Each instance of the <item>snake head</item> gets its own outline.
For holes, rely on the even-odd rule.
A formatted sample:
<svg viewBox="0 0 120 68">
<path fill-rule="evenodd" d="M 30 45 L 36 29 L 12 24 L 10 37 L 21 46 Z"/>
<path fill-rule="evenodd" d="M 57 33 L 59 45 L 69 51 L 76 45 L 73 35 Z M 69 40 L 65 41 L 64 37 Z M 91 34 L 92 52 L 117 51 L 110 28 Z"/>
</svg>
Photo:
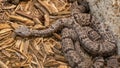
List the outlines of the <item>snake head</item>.
<svg viewBox="0 0 120 68">
<path fill-rule="evenodd" d="M 14 32 L 18 35 L 23 37 L 27 37 L 31 35 L 30 29 L 26 26 L 22 26 L 24 25 L 20 26 L 19 28 L 15 29 L 15 31 Z"/>
</svg>

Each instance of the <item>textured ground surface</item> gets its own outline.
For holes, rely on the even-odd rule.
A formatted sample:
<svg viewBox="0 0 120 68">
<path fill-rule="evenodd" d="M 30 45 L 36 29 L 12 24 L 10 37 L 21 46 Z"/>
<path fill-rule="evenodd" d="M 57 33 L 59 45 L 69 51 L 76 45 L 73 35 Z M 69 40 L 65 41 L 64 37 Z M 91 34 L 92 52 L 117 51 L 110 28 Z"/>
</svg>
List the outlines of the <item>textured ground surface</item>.
<svg viewBox="0 0 120 68">
<path fill-rule="evenodd" d="M 47 0 L 43 1 L 39 0 L 20 0 L 20 2 L 15 2 L 10 3 L 6 2 L 1 2 L 7 0 L 0 0 L 0 68 L 69 68 L 69 66 L 64 57 L 61 51 L 61 46 L 59 42 L 58 43 L 58 39 L 61 39 L 61 36 L 56 33 L 53 34 L 53 36 L 45 38 L 41 37 L 33 37 L 25 38 L 17 36 L 14 33 L 14 29 L 21 25 L 25 25 L 32 29 L 42 29 L 46 28 L 56 20 L 62 17 L 68 16 L 70 12 L 69 11 L 70 4 L 65 0 L 59 1 L 61 0 Z M 10 1 L 15 1 L 13 0 L 12 0 Z"/>
<path fill-rule="evenodd" d="M 99 21 L 103 23 L 104 22 L 108 25 L 106 26 L 110 26 L 110 28 L 109 29 L 113 31 L 116 36 L 117 34 L 118 40 L 119 38 L 118 43 L 119 53 L 120 55 L 120 0 L 87 0 L 89 3 L 91 11 L 92 14 L 97 17 Z"/>
<path fill-rule="evenodd" d="M 71 14 L 71 16 L 66 18 L 61 18 L 57 20 L 46 29 L 40 30 L 36 30 L 27 28 L 26 26 L 22 26 L 14 31 L 16 32 L 15 33 L 20 36 L 25 37 L 36 36 L 40 37 L 44 37 L 52 35 L 55 32 L 61 31 L 62 29 L 62 42 L 61 40 L 62 46 L 62 51 L 64 54 L 64 55 L 72 68 L 90 68 L 92 67 L 96 68 L 115 67 L 119 67 L 119 63 L 118 58 L 114 58 L 117 57 L 116 54 L 117 55 L 115 51 L 117 50 L 116 43 L 116 38 L 115 40 L 114 36 L 111 31 L 110 32 L 106 25 L 105 24 L 97 21 L 94 16 L 90 15 L 87 11 L 89 7 L 85 1 L 82 1 L 78 3 L 76 2 L 72 3 L 72 7 L 70 8 L 73 8 Z M 108 66 L 113 62 L 117 63 L 116 64 L 111 66 Z M 87 52 L 89 55 L 89 56 L 85 55 Z M 87 57 L 91 56 L 92 59 L 91 59 Z M 114 56 L 113 55 L 116 57 L 112 58 L 111 56 Z M 78 48 L 79 49 L 76 49 L 76 45 Z M 77 51 L 77 50 L 81 50 L 82 51 Z M 79 48 L 80 46 L 82 48 Z M 90 62 L 88 61 L 89 59 L 90 61 Z M 77 38 L 78 37 L 80 38 Z M 80 44 L 82 45 L 79 45 Z M 87 62 L 89 63 L 86 63 Z M 111 63 L 108 63 L 109 62 Z"/>
</svg>

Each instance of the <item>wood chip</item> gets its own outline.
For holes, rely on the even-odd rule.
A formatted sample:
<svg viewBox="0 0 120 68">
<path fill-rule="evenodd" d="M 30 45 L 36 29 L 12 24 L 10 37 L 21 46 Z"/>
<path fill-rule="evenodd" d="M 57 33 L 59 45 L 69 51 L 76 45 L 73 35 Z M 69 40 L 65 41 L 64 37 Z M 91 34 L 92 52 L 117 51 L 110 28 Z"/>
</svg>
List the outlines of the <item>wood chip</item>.
<svg viewBox="0 0 120 68">
<path fill-rule="evenodd" d="M 60 65 L 56 60 L 52 59 L 47 61 L 44 63 L 44 66 L 48 67 L 52 66 L 50 67 L 55 66 L 59 66 Z"/>
<path fill-rule="evenodd" d="M 9 16 L 10 18 L 10 20 L 15 20 L 20 21 L 25 24 L 28 25 L 34 25 L 34 22 L 31 20 L 24 17 L 11 15 Z"/>
<path fill-rule="evenodd" d="M 63 39 L 61 37 L 61 36 L 56 33 L 53 33 L 54 36 L 59 40 Z"/>
<path fill-rule="evenodd" d="M 56 54 L 55 57 L 54 55 L 55 60 L 64 62 L 68 62 L 65 60 L 65 57 L 61 55 Z"/>
<path fill-rule="evenodd" d="M 42 1 L 38 0 L 38 1 L 43 7 L 47 9 L 47 12 L 48 10 L 50 14 L 55 13 L 53 12 L 58 12 L 58 10 L 49 4 L 48 5 L 48 1 Z"/>
<path fill-rule="evenodd" d="M 0 68 L 22 68 L 22 67 L 27 68 L 66 68 L 66 67 L 69 68 L 68 64 L 62 54 L 61 47 L 59 40 L 61 40 L 61 36 L 59 34 L 55 33 L 54 32 L 53 36 L 44 38 L 42 37 L 28 37 L 28 38 L 17 36 L 14 31 L 16 29 L 20 26 L 23 25 L 25 25 L 31 29 L 36 29 L 40 30 L 48 28 L 53 22 L 60 18 L 67 17 L 69 17 L 70 16 L 69 11 L 70 6 L 67 0 L 20 0 L 20 2 L 16 5 L 6 2 L 0 2 L 0 36 L 0 51 L 1 49 L 0 56 Z"/>
<path fill-rule="evenodd" d="M 37 29 L 41 30 L 46 28 L 47 27 L 40 24 L 36 24 L 33 28 L 33 29 Z"/>
<path fill-rule="evenodd" d="M 11 6 L 4 7 L 1 9 L 7 10 L 5 9 L 9 10 L 7 9 L 13 9 L 17 6 L 15 5 L 11 5 Z"/>
<path fill-rule="evenodd" d="M 33 20 L 36 24 L 40 24 L 42 27 L 42 22 L 37 18 L 33 18 Z"/>
<path fill-rule="evenodd" d="M 44 24 L 45 26 L 49 26 L 50 24 L 50 22 L 49 15 L 47 14 L 44 15 L 45 20 Z"/>
<path fill-rule="evenodd" d="M 0 31 L 0 35 L 1 34 L 11 31 L 13 29 L 4 29 Z"/>
</svg>

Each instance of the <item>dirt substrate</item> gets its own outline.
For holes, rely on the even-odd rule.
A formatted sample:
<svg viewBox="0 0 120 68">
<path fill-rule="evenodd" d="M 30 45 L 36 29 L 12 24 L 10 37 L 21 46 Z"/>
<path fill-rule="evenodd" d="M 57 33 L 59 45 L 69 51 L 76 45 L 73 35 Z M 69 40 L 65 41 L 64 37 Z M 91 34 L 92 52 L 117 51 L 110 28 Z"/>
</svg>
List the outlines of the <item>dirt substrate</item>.
<svg viewBox="0 0 120 68">
<path fill-rule="evenodd" d="M 61 36 L 59 34 L 55 33 L 54 32 L 52 36 L 46 38 L 40 37 L 30 37 L 26 38 L 18 36 L 13 31 L 21 25 L 25 25 L 32 29 L 45 29 L 55 21 L 60 18 L 69 16 L 70 12 L 69 9 L 70 11 L 71 4 L 66 1 L 68 0 L 43 0 L 45 1 L 39 0 L 20 0 L 20 2 L 16 0 L 17 1 L 13 0 L 6 1 L 4 0 L 0 0 L 0 68 L 70 68 L 63 55 L 61 51 L 61 46 L 59 41 L 61 38 Z"/>
</svg>

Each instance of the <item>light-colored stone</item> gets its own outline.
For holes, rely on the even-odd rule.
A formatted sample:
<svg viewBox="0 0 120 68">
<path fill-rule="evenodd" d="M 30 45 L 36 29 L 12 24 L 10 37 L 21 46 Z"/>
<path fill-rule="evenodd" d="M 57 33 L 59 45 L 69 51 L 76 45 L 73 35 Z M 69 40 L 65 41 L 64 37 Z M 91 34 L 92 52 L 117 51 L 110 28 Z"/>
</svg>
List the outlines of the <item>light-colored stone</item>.
<svg viewBox="0 0 120 68">
<path fill-rule="evenodd" d="M 86 0 L 89 2 L 91 13 L 97 18 L 99 22 L 107 24 L 110 28 L 108 28 L 112 31 L 113 31 L 114 34 L 117 35 L 118 39 L 120 40 L 120 4 L 120 0 Z M 119 53 L 120 55 L 120 41 L 119 41 L 118 40 L 118 45 Z"/>
</svg>

